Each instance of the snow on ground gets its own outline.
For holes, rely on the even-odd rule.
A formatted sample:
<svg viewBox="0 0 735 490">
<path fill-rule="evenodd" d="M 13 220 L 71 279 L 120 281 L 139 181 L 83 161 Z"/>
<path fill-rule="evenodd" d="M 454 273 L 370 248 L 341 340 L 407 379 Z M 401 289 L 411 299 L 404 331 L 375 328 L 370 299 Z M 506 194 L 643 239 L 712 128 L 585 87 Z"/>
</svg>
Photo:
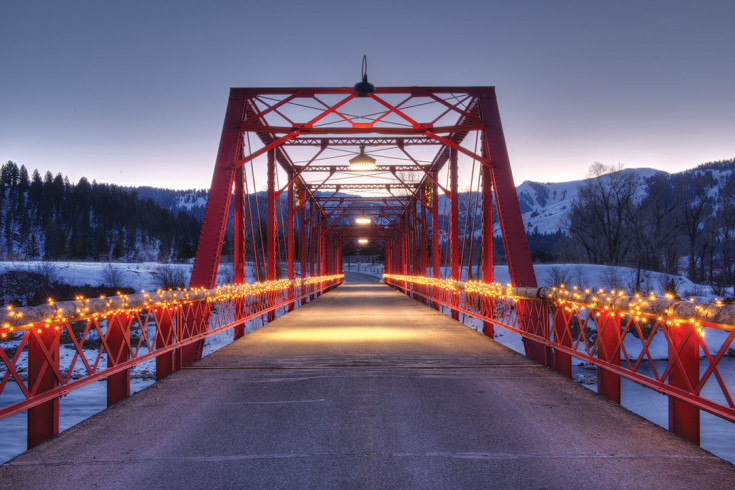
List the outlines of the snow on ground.
<svg viewBox="0 0 735 490">
<path fill-rule="evenodd" d="M 80 262 L 9 261 L 0 263 L 0 274 L 13 270 L 21 270 L 49 275 L 51 280 L 75 286 L 89 285 L 94 286 L 108 285 L 110 277 L 109 268 L 116 270 L 119 275 L 117 287 L 130 287 L 137 292 L 148 291 L 154 291 L 159 288 L 156 279 L 156 274 L 161 267 L 171 268 L 175 270 L 180 270 L 187 285 L 191 274 L 192 264 L 162 264 L 155 262 L 129 263 Z M 217 285 L 233 282 L 233 267 L 231 263 L 220 263 L 217 276 Z M 246 282 L 251 283 L 255 281 L 253 263 L 246 263 Z"/>
<path fill-rule="evenodd" d="M 552 286 L 563 282 L 570 289 L 575 286 L 597 290 L 623 289 L 626 293 L 630 293 L 634 290 L 636 281 L 636 269 L 631 268 L 588 264 L 535 264 L 534 269 L 538 287 Z M 694 297 L 696 301 L 707 302 L 712 301 L 716 298 L 711 287 L 697 284 L 682 276 L 650 271 L 641 271 L 641 289 L 644 294 L 653 293 L 659 295 L 664 295 L 666 282 L 673 280 L 676 286 L 677 294 L 688 299 Z M 510 277 L 507 265 L 495 265 L 494 270 L 494 281 L 501 284 L 511 284 Z M 461 280 L 467 280 L 467 267 L 463 267 L 461 274 Z M 440 273 L 445 278 L 449 273 L 449 267 L 442 267 Z M 427 275 L 432 275 L 431 266 L 427 270 Z M 477 267 L 473 267 L 474 275 Z"/>
<path fill-rule="evenodd" d="M 616 290 L 622 289 L 629 293 L 635 289 L 637 270 L 626 267 L 617 267 L 587 264 L 535 264 L 534 269 L 538 286 L 540 287 L 557 285 L 563 282 L 568 289 L 577 286 L 581 288 Z M 641 274 L 641 289 L 644 294 L 653 293 L 659 295 L 664 295 L 666 283 L 673 280 L 678 295 L 687 299 L 694 297 L 696 301 L 707 302 L 716 299 L 712 287 L 696 284 L 682 276 L 643 270 Z M 344 263 L 344 270 L 382 277 L 383 264 L 370 264 Z M 494 281 L 501 284 L 510 284 L 510 277 L 507 265 L 496 265 L 494 269 Z M 439 274 L 443 277 L 449 277 L 449 267 L 442 267 Z M 467 280 L 468 274 L 468 267 L 463 267 L 461 274 L 461 280 Z M 432 276 L 432 268 L 428 267 L 426 272 L 427 276 Z M 473 266 L 473 278 L 477 270 Z"/>
</svg>

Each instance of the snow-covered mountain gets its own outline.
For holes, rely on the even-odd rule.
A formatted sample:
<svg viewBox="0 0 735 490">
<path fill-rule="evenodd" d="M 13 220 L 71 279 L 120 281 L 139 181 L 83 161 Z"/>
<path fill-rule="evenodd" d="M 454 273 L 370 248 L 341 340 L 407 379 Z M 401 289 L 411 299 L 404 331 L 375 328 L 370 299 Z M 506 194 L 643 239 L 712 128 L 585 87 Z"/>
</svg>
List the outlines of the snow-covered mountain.
<svg viewBox="0 0 735 490">
<path fill-rule="evenodd" d="M 516 188 L 523 220 L 528 232 L 543 234 L 551 234 L 564 230 L 563 219 L 578 194 L 580 187 L 591 179 L 583 179 L 565 182 L 547 183 L 531 181 L 525 181 Z M 645 197 L 647 181 L 658 175 L 699 176 L 710 187 L 709 191 L 712 197 L 716 196 L 718 185 L 735 172 L 735 160 L 724 161 L 704 164 L 692 169 L 676 174 L 650 168 L 638 168 L 622 169 L 623 173 L 633 175 L 639 182 L 639 199 Z M 134 189 L 140 198 L 150 198 L 163 207 L 175 213 L 184 211 L 202 220 L 207 198 L 207 190 L 176 190 L 142 187 Z M 464 230 L 464 223 L 472 227 L 472 220 L 467 218 L 467 213 L 474 213 L 475 209 L 479 210 L 474 197 L 469 201 L 467 193 L 461 193 L 460 198 L 460 230 Z M 449 211 L 449 203 L 444 195 L 439 195 L 439 213 L 448 217 Z M 258 196 L 261 218 L 265 219 L 265 193 L 260 192 Z M 476 235 L 480 229 L 480 216 L 475 216 L 475 225 Z M 449 221 L 443 217 L 442 222 L 446 225 Z M 282 200 L 286 197 L 284 192 Z"/>
<path fill-rule="evenodd" d="M 531 181 L 525 181 L 516 188 L 523 220 L 527 230 L 545 234 L 553 233 L 563 229 L 563 218 L 571 207 L 573 201 L 577 196 L 580 187 L 591 179 L 555 183 L 543 183 Z M 666 174 L 666 172 L 649 168 L 623 169 L 622 173 L 635 175 L 639 182 L 639 187 L 643 193 L 646 180 L 655 175 Z"/>
</svg>

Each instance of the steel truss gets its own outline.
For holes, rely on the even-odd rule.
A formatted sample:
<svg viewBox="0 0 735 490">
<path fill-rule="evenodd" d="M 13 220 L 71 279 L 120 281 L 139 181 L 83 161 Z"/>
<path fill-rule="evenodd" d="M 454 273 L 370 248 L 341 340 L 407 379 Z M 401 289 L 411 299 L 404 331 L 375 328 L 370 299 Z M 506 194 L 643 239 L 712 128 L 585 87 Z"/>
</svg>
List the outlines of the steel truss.
<svg viewBox="0 0 735 490">
<path fill-rule="evenodd" d="M 247 167 L 256 165 L 267 170 L 267 217 L 264 256 L 266 281 L 276 279 L 279 229 L 288 230 L 284 257 L 290 279 L 295 276 L 296 249 L 300 256 L 301 276 L 331 274 L 341 270 L 342 250 L 354 237 L 380 235 L 386 272 L 441 276 L 438 197 L 440 189 L 450 200 L 447 262 L 451 279 L 460 279 L 458 155 L 464 155 L 481 166 L 478 191 L 482 198 L 482 281 L 492 282 L 492 206 L 496 206 L 512 283 L 518 286 L 536 286 L 536 281 L 514 185 L 496 99 L 494 87 L 380 87 L 366 98 L 359 98 L 352 88 L 323 87 L 319 88 L 235 88 L 231 91 L 191 280 L 191 286 L 213 287 L 220 258 L 231 193 L 235 191 L 235 279 L 242 282 L 247 238 L 242 194 Z M 373 172 L 353 172 L 346 164 L 345 147 L 367 145 L 373 151 L 394 151 L 403 162 L 396 165 L 379 164 Z M 411 147 L 436 148 L 429 164 L 420 162 L 411 151 Z M 526 354 L 540 361 L 544 357 L 543 345 L 526 339 Z M 275 202 L 288 191 L 288 210 L 279 227 Z M 316 152 L 299 164 L 288 152 L 309 147 Z M 277 163 L 289 178 L 286 186 L 278 190 L 274 181 Z M 479 136 L 480 148 L 471 149 L 462 143 L 471 131 Z M 373 219 L 369 229 L 353 223 L 357 211 Z M 443 187 L 438 181 L 438 173 L 448 165 L 449 185 Z M 388 182 L 369 181 L 369 175 L 388 174 Z M 408 181 L 405 172 L 411 172 L 418 181 Z M 369 193 L 361 196 L 343 194 L 347 191 Z M 323 159 L 332 159 L 336 165 L 326 165 Z M 258 248 L 253 235 L 251 249 Z M 330 151 L 342 152 L 327 157 Z"/>
</svg>

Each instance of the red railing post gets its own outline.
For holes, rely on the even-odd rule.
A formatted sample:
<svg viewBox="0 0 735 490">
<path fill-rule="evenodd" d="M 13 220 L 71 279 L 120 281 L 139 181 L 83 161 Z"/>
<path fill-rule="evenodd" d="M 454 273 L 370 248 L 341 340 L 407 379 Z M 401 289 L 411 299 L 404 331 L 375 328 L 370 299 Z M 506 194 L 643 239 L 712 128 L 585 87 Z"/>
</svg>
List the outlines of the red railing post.
<svg viewBox="0 0 735 490">
<path fill-rule="evenodd" d="M 603 310 L 599 314 L 597 356 L 601 361 L 618 366 L 620 365 L 620 345 L 621 341 L 620 336 L 620 319 L 618 315 L 614 313 Z M 617 403 L 621 402 L 621 385 L 620 376 L 603 368 L 598 368 L 598 393 Z"/>
<path fill-rule="evenodd" d="M 28 385 L 31 390 L 36 387 L 35 393 L 41 393 L 55 388 L 59 383 L 54 371 L 59 369 L 59 355 L 60 337 L 59 332 L 52 328 L 43 328 L 30 332 L 28 344 Z M 59 429 L 59 399 L 55 398 L 27 410 L 27 449 L 32 448 L 57 434 Z M 48 362 L 44 351 L 49 352 L 52 363 Z"/>
<path fill-rule="evenodd" d="M 107 367 L 111 368 L 130 359 L 130 331 L 131 313 L 120 313 L 107 316 L 107 325 L 106 342 L 108 347 L 107 358 Z M 120 401 L 126 398 L 130 395 L 130 369 L 126 369 L 118 373 L 110 375 L 107 379 L 107 407 L 111 406 Z"/>
<path fill-rule="evenodd" d="M 669 344 L 669 363 L 671 367 L 668 379 L 669 385 L 688 391 L 697 386 L 699 381 L 699 331 L 690 324 L 678 324 L 669 329 L 671 340 Z M 693 406 L 672 396 L 669 396 L 669 430 L 697 445 L 700 445 L 700 410 Z"/>
<path fill-rule="evenodd" d="M 567 312 L 562 306 L 556 306 L 554 313 L 552 329 L 555 343 L 559 344 L 566 347 L 571 347 L 572 343 L 571 319 L 572 315 L 571 312 Z M 553 355 L 553 368 L 558 372 L 570 378 L 572 377 L 572 356 L 568 354 L 555 349 Z M 549 300 L 542 300 L 546 303 L 550 306 Z"/>
<path fill-rule="evenodd" d="M 180 335 L 180 339 L 185 340 L 193 336 L 206 331 L 208 320 L 209 322 L 209 303 L 205 300 L 197 300 L 183 306 L 182 315 L 182 323 L 179 329 Z M 186 367 L 200 359 L 203 351 L 204 340 L 198 340 L 180 348 L 180 367 Z"/>
<path fill-rule="evenodd" d="M 160 349 L 175 343 L 173 325 L 173 308 L 169 306 L 160 306 L 154 308 L 154 316 L 156 320 L 155 349 Z M 156 380 L 159 381 L 171 374 L 177 369 L 176 362 L 176 349 L 168 352 L 161 354 L 156 357 Z M 234 338 L 238 338 L 236 333 Z"/>
</svg>

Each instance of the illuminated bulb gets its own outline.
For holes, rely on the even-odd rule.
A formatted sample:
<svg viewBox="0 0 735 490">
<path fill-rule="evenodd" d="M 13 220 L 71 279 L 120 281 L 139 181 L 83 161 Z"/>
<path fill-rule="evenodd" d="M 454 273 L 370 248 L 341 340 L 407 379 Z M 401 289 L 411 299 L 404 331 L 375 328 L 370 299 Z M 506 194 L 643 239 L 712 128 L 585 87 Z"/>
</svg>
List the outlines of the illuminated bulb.
<svg viewBox="0 0 735 490">
<path fill-rule="evenodd" d="M 369 243 L 369 240 L 365 238 L 361 238 L 357 240 L 358 244 L 364 245 Z"/>
<path fill-rule="evenodd" d="M 368 217 L 363 215 L 364 216 L 360 216 L 355 219 L 355 223 L 360 225 L 365 224 L 369 224 L 373 221 Z"/>
<path fill-rule="evenodd" d="M 349 164 L 348 169 L 351 171 L 369 171 L 376 170 L 376 160 L 368 155 L 364 152 L 365 145 L 360 145 L 360 153 L 356 156 L 349 160 Z"/>
</svg>

